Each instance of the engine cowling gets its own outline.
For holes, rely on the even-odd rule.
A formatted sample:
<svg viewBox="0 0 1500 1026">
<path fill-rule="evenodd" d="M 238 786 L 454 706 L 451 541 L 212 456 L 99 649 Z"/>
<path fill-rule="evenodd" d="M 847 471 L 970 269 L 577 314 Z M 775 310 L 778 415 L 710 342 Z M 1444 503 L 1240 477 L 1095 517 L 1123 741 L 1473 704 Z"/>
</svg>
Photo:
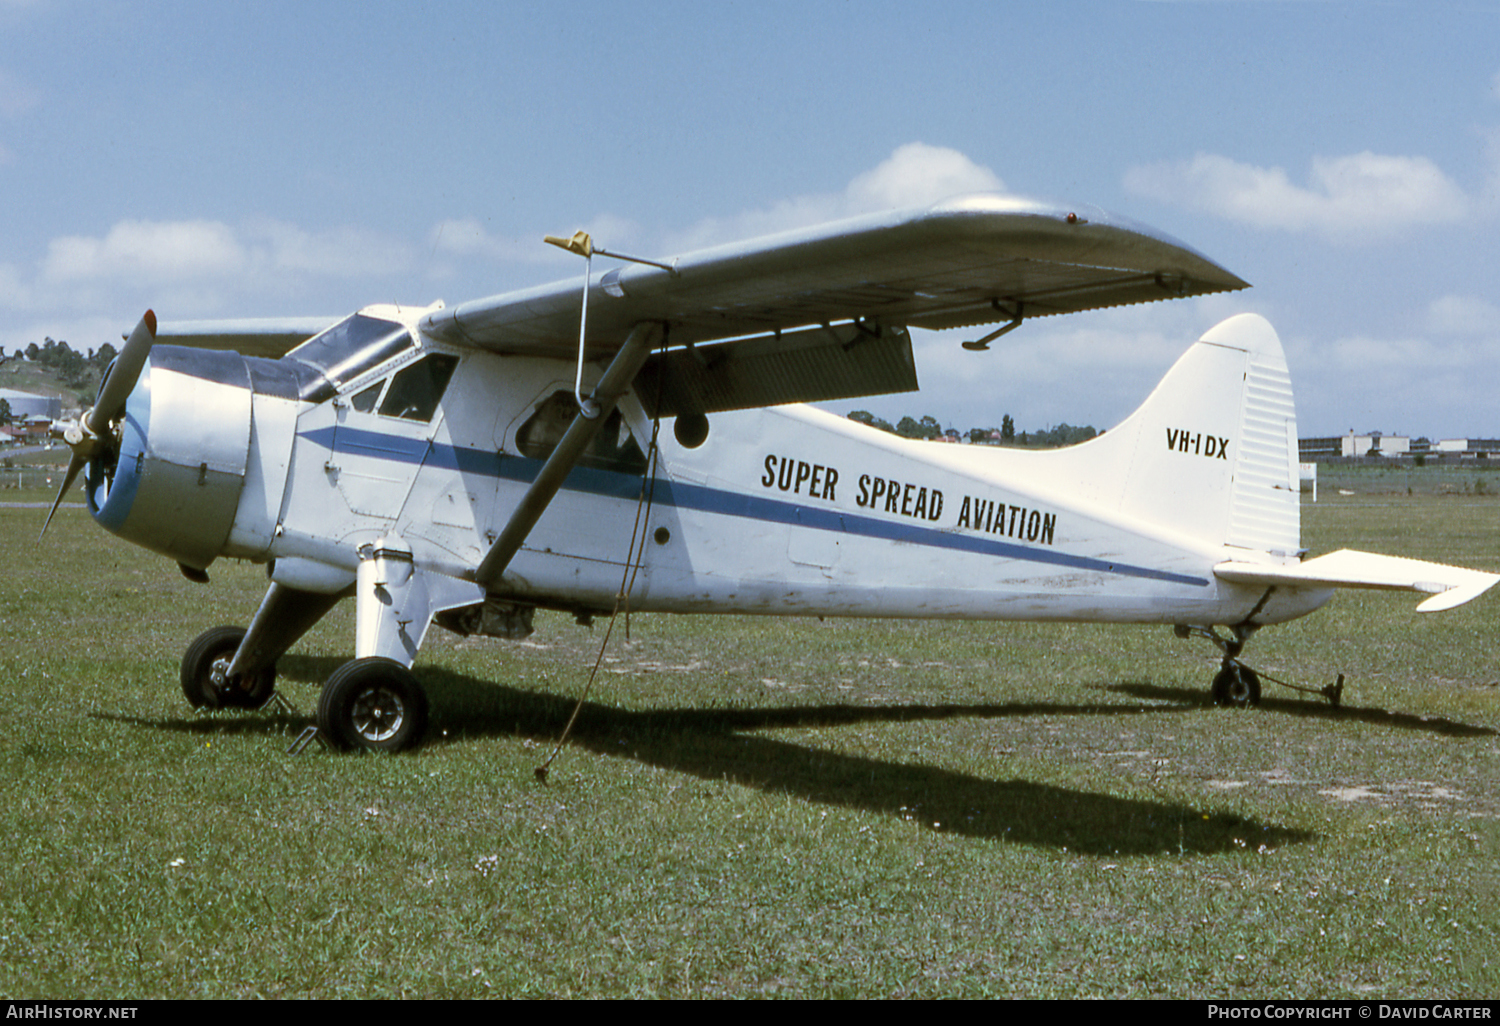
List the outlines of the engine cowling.
<svg viewBox="0 0 1500 1026">
<path fill-rule="evenodd" d="M 111 448 L 89 460 L 86 479 L 88 508 L 100 525 L 118 536 L 201 571 L 223 552 L 244 489 L 251 437 L 252 392 L 249 368 L 241 354 L 170 346 L 155 346 L 126 402 L 117 453 Z"/>
</svg>

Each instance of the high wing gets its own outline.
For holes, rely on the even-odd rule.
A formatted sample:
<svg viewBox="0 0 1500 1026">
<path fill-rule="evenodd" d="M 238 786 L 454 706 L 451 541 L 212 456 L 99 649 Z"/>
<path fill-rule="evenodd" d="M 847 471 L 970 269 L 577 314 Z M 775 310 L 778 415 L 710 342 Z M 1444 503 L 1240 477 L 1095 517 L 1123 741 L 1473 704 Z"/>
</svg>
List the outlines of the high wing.
<svg viewBox="0 0 1500 1026">
<path fill-rule="evenodd" d="M 731 388 L 735 396 L 707 406 L 715 409 L 915 388 L 905 327 L 940 329 L 1004 322 L 1246 288 L 1247 283 L 1182 243 L 1151 229 L 1093 208 L 1061 208 L 1001 195 L 976 193 L 926 207 L 876 214 L 688 253 L 666 262 L 672 269 L 636 264 L 603 270 L 590 278 L 587 353 L 592 360 L 618 351 L 632 328 L 646 322 L 663 324 L 671 346 L 758 335 L 754 342 L 736 341 L 698 363 L 708 366 L 734 348 L 736 361 L 760 361 L 756 387 L 694 380 L 691 388 Z M 504 354 L 575 358 L 582 277 L 433 310 L 421 320 L 422 333 L 442 342 Z M 156 338 L 161 342 L 277 358 L 336 321 L 335 316 L 161 322 Z M 851 373 L 859 383 L 806 390 L 771 379 L 800 376 L 828 380 Z M 884 347 L 870 347 L 850 372 L 836 354 L 869 337 L 885 338 Z M 689 388 L 692 366 L 665 367 L 666 390 Z M 842 329 L 782 337 L 785 330 L 844 322 Z"/>
<path fill-rule="evenodd" d="M 679 345 L 855 319 L 940 330 L 1246 288 L 1247 283 L 1176 240 L 1092 208 L 1064 209 L 999 195 L 979 194 L 952 199 L 929 207 L 877 214 L 694 252 L 670 261 L 671 270 L 638 264 L 594 274 L 587 326 L 591 357 L 618 349 L 633 326 L 648 320 L 669 326 L 668 344 Z M 576 352 L 582 278 L 460 304 L 431 313 L 421 323 L 424 332 L 440 340 L 506 354 L 569 356 Z"/>
<path fill-rule="evenodd" d="M 216 350 L 231 350 L 246 356 L 278 358 L 339 320 L 339 316 L 316 317 L 255 318 L 161 322 L 155 336 L 157 342 Z"/>
</svg>

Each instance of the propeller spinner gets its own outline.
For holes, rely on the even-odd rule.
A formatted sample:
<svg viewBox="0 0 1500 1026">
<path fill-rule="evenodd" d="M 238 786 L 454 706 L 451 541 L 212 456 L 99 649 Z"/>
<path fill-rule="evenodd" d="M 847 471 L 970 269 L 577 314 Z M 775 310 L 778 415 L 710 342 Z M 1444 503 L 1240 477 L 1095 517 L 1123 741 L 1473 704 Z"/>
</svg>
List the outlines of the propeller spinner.
<svg viewBox="0 0 1500 1026">
<path fill-rule="evenodd" d="M 73 453 L 62 485 L 40 533 L 44 536 L 56 511 L 79 473 L 111 440 L 110 427 L 124 413 L 127 400 L 134 388 L 150 353 L 157 329 L 155 312 L 148 310 L 131 334 L 110 369 L 94 406 L 82 414 L 78 420 L 64 429 L 63 438 Z"/>
</svg>

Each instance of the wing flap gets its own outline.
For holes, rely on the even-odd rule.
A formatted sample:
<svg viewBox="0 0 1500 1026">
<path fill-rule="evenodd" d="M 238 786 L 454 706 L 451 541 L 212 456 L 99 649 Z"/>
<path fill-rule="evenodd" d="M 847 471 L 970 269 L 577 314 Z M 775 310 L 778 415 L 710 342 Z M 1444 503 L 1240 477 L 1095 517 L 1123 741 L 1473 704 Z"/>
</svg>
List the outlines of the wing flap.
<svg viewBox="0 0 1500 1026">
<path fill-rule="evenodd" d="M 1418 612 L 1432 612 L 1450 609 L 1468 602 L 1500 581 L 1500 575 L 1419 560 L 1348 550 L 1341 550 L 1297 564 L 1278 566 L 1232 561 L 1215 565 L 1214 574 L 1221 579 L 1233 583 L 1271 586 L 1328 587 L 1415 591 L 1433 596 L 1418 605 Z"/>
<path fill-rule="evenodd" d="M 685 413 L 711 413 L 800 402 L 815 402 L 912 391 L 918 387 L 910 337 L 903 328 L 886 326 L 876 332 L 853 325 L 839 325 L 669 351 L 652 356 L 636 379 L 635 390 L 650 416 L 674 417 Z"/>
</svg>

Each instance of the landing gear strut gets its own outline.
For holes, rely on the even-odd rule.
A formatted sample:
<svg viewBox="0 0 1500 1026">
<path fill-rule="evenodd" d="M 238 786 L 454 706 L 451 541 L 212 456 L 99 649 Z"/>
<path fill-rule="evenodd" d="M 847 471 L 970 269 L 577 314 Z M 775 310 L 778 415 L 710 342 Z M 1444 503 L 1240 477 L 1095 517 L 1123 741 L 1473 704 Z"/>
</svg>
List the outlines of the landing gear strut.
<svg viewBox="0 0 1500 1026">
<path fill-rule="evenodd" d="M 1208 639 L 1222 651 L 1223 657 L 1220 670 L 1213 679 L 1211 693 L 1215 704 L 1222 707 L 1245 708 L 1259 704 L 1261 695 L 1260 677 L 1257 673 L 1239 661 L 1239 655 L 1249 638 L 1257 628 L 1252 624 L 1232 626 L 1233 638 L 1224 638 L 1212 627 L 1178 625 L 1173 629 L 1178 637 L 1185 638 L 1194 635 Z"/>
<path fill-rule="evenodd" d="M 1212 681 L 1211 694 L 1216 705 L 1231 708 L 1245 708 L 1259 704 L 1261 695 L 1260 675 L 1239 660 L 1239 655 L 1249 638 L 1258 627 L 1254 625 L 1237 625 L 1231 628 L 1235 637 L 1227 638 L 1220 635 L 1215 628 L 1189 625 L 1175 625 L 1174 632 L 1180 639 L 1194 636 L 1203 637 L 1215 644 L 1223 653 L 1221 668 Z M 1320 688 L 1304 687 L 1268 676 L 1266 678 L 1291 689 L 1325 697 L 1334 708 L 1340 705 L 1344 684 L 1344 674 L 1339 674 L 1336 683 Z"/>
</svg>

